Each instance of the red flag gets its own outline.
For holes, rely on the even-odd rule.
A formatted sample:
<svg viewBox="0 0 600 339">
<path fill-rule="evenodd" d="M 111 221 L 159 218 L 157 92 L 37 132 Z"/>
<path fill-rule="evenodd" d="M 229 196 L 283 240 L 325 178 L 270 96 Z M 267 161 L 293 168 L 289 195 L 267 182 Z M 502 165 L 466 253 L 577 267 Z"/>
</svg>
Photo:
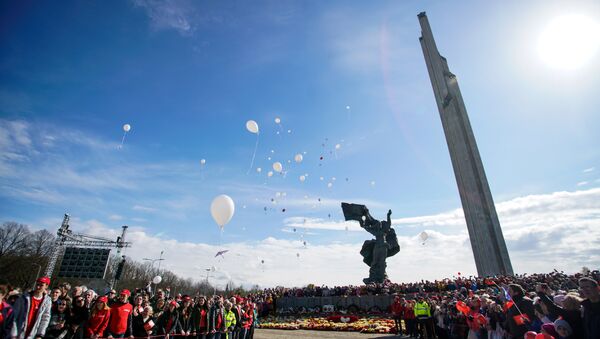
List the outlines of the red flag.
<svg viewBox="0 0 600 339">
<path fill-rule="evenodd" d="M 504 308 L 504 312 L 506 312 L 513 306 L 514 302 L 511 300 L 507 301 L 504 305 L 503 310 Z"/>
<path fill-rule="evenodd" d="M 513 317 L 513 319 L 516 324 L 520 326 L 530 322 L 530 321 L 529 317 L 525 314 L 520 314 Z"/>
<path fill-rule="evenodd" d="M 469 311 L 469 307 L 462 301 L 457 301 L 456 306 L 457 310 L 462 313 L 466 315 L 468 315 Z"/>
</svg>

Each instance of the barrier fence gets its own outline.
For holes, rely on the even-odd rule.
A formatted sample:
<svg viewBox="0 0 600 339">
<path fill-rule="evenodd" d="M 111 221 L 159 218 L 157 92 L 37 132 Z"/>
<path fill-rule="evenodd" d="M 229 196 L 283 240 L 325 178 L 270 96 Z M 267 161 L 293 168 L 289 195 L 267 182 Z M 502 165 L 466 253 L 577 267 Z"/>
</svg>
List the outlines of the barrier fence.
<svg viewBox="0 0 600 339">
<path fill-rule="evenodd" d="M 324 306 L 333 305 L 335 310 L 356 308 L 359 311 L 368 311 L 377 308 L 381 311 L 385 312 L 394 301 L 394 295 L 368 295 L 366 296 L 344 296 L 322 297 L 281 297 L 276 299 L 276 312 L 280 313 L 292 310 L 296 311 L 301 308 L 312 309 L 319 307 L 322 311 Z"/>
</svg>

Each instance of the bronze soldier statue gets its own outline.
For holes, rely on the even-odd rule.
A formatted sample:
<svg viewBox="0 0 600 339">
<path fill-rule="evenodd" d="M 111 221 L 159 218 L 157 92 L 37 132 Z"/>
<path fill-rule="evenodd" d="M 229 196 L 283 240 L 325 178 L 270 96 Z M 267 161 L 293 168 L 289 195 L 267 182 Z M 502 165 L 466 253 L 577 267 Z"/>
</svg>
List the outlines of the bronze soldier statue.
<svg viewBox="0 0 600 339">
<path fill-rule="evenodd" d="M 355 220 L 359 222 L 360 226 L 373 235 L 375 239 L 365 241 L 360 252 L 363 257 L 363 261 L 370 267 L 368 278 L 363 279 L 364 284 L 375 283 L 382 283 L 387 279 L 386 268 L 386 259 L 398 253 L 400 249 L 395 231 L 391 226 L 391 218 L 392 210 L 387 211 L 387 220 L 379 221 L 371 216 L 368 209 L 365 205 L 342 203 L 342 207 L 346 220 Z"/>
</svg>

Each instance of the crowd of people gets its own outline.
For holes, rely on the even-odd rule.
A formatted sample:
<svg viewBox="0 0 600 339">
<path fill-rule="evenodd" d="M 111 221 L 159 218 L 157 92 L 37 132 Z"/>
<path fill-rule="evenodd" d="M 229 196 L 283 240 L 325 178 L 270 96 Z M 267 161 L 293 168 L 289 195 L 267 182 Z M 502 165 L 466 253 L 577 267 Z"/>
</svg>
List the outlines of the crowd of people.
<svg viewBox="0 0 600 339">
<path fill-rule="evenodd" d="M 561 283 L 553 284 L 554 288 L 539 279 L 527 279 L 527 290 L 523 285 L 516 283 L 500 285 L 493 280 L 485 280 L 483 289 L 474 288 L 467 290 L 464 286 L 458 290 L 446 290 L 429 293 L 418 293 L 415 299 L 408 299 L 397 295 L 390 309 L 396 322 L 396 330 L 412 337 L 441 338 L 495 339 L 514 338 L 575 339 L 600 339 L 600 292 L 597 279 L 589 277 L 580 277 L 573 289 L 560 290 Z"/>
<path fill-rule="evenodd" d="M 503 339 L 508 338 L 600 339 L 600 296 L 598 271 L 569 275 L 556 271 L 548 274 L 504 276 L 483 278 L 467 277 L 403 284 L 390 283 L 332 287 L 311 285 L 301 288 L 272 288 L 235 296 L 170 295 L 169 289 L 159 289 L 153 294 L 147 289 L 110 291 L 102 296 L 84 286 L 71 286 L 66 282 L 49 289 L 51 282 L 48 277 L 38 278 L 34 290 L 23 292 L 0 283 L 0 338 L 23 339 L 142 338 L 155 337 L 166 338 L 179 336 L 183 339 L 251 339 L 262 318 L 276 313 L 278 299 L 283 297 L 388 295 L 394 299 L 388 314 L 396 320 L 396 331 L 412 337 L 433 338 Z"/>
<path fill-rule="evenodd" d="M 169 296 L 168 291 L 158 290 L 153 296 L 142 289 L 135 290 L 133 294 L 127 288 L 120 291 L 111 290 L 105 295 L 99 295 L 94 291 L 83 286 L 72 287 L 67 283 L 63 283 L 49 291 L 51 281 L 47 276 L 37 279 L 34 290 L 22 293 L 11 289 L 6 285 L 0 285 L 0 339 L 89 339 L 146 338 L 157 337 L 167 339 L 171 337 L 180 337 L 184 339 L 252 339 L 258 312 L 256 305 L 248 298 L 215 296 L 209 297 L 198 295 L 193 297 L 186 295 Z"/>
</svg>

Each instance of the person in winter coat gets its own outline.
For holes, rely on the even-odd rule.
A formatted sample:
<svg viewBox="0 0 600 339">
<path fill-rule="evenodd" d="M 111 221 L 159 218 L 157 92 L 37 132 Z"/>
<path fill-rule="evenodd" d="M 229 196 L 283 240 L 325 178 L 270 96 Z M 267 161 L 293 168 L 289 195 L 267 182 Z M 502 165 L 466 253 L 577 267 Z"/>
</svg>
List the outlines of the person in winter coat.
<svg viewBox="0 0 600 339">
<path fill-rule="evenodd" d="M 192 314 L 192 324 L 193 328 L 192 332 L 197 335 L 197 339 L 206 339 L 208 332 L 208 319 L 209 309 L 206 299 L 203 295 L 197 298 L 197 302 L 193 309 Z"/>
<path fill-rule="evenodd" d="M 241 314 L 241 330 L 240 334 L 239 339 L 247 339 L 249 338 L 252 325 L 254 317 L 254 313 L 253 309 L 252 304 L 248 303 L 246 303 L 242 309 Z"/>
<path fill-rule="evenodd" d="M 137 338 L 141 338 L 149 336 L 153 334 L 155 330 L 155 322 L 152 316 L 153 312 L 152 307 L 148 305 L 144 307 L 143 311 L 132 317 L 132 330 L 133 336 Z"/>
<path fill-rule="evenodd" d="M 229 301 L 227 299 L 224 304 L 224 311 L 223 316 L 225 320 L 225 330 L 222 335 L 221 339 L 232 339 L 235 332 L 236 324 L 237 324 L 236 320 L 236 316 L 232 309 L 233 304 Z M 224 333 L 224 338 L 223 336 Z"/>
<path fill-rule="evenodd" d="M 70 314 L 69 306 L 66 299 L 62 298 L 58 298 L 53 304 L 51 311 L 51 316 L 45 337 L 47 339 L 52 339 L 63 338 L 68 330 L 66 322 Z"/>
<path fill-rule="evenodd" d="M 238 339 L 240 335 L 241 327 L 241 323 L 240 319 L 241 315 L 241 306 L 238 301 L 242 301 L 234 296 L 229 299 L 232 305 L 231 310 L 234 314 L 236 319 L 235 326 L 235 327 L 231 333 L 229 333 L 228 338 L 231 339 Z"/>
<path fill-rule="evenodd" d="M 525 291 L 519 284 L 510 284 L 508 290 L 511 300 L 507 302 L 508 307 L 506 319 L 506 325 L 505 327 L 508 333 L 511 338 L 519 339 L 524 337 L 525 333 L 529 331 L 529 327 L 537 318 L 535 314 L 533 301 L 525 296 Z"/>
<path fill-rule="evenodd" d="M 397 334 L 402 334 L 401 317 L 404 310 L 403 304 L 401 299 L 399 296 L 395 296 L 393 304 L 390 306 L 390 310 L 392 314 L 394 322 L 395 322 L 395 333 Z"/>
<path fill-rule="evenodd" d="M 225 338 L 224 334 L 226 329 L 225 324 L 223 300 L 219 298 L 213 303 L 210 313 L 210 317 L 213 321 L 209 324 L 213 326 L 209 328 L 209 332 L 214 335 L 208 338 L 215 339 L 220 339 Z"/>
<path fill-rule="evenodd" d="M 178 305 L 176 301 L 174 300 L 169 302 L 169 306 L 163 313 L 157 321 L 157 333 L 161 335 L 165 335 L 165 339 L 171 334 L 184 334 L 183 330 L 179 321 L 179 313 L 177 309 Z"/>
<path fill-rule="evenodd" d="M 86 339 L 87 338 L 95 339 L 103 336 L 106 329 L 108 325 L 110 318 L 110 308 L 108 305 L 108 297 L 103 296 L 98 298 L 97 298 L 96 302 L 91 312 L 90 317 L 85 327 L 84 335 Z"/>
<path fill-rule="evenodd" d="M 51 280 L 47 277 L 42 277 L 36 280 L 35 289 L 32 291 L 21 296 L 22 302 L 24 306 L 24 318 L 20 321 L 16 319 L 17 324 L 22 324 L 22 327 L 18 331 L 18 338 L 23 339 L 40 339 L 44 337 L 51 317 L 51 298 L 47 295 L 46 291 Z"/>
<path fill-rule="evenodd" d="M 129 290 L 125 289 L 120 292 L 119 300 L 112 305 L 110 311 L 110 318 L 107 330 L 107 339 L 128 337 L 133 338 L 132 331 L 132 313 L 133 309 L 132 305 L 127 302 L 131 294 Z"/>
<path fill-rule="evenodd" d="M 179 321 L 181 325 L 183 331 L 185 335 L 191 339 L 192 332 L 195 332 L 193 328 L 193 321 L 192 317 L 193 309 L 191 305 L 192 303 L 191 297 L 185 295 L 182 299 L 182 303 L 181 310 L 179 313 Z"/>
<path fill-rule="evenodd" d="M 586 299 L 582 301 L 583 311 L 583 316 L 584 338 L 589 339 L 595 339 L 600 338 L 600 292 L 598 282 L 593 279 L 588 277 L 579 279 L 579 285 L 581 293 Z"/>
<path fill-rule="evenodd" d="M 406 334 L 412 337 L 416 337 L 415 317 L 414 310 L 414 306 L 412 302 L 413 301 L 407 301 L 404 305 L 404 307 L 402 317 L 405 323 L 406 329 Z"/>
<path fill-rule="evenodd" d="M 14 317 L 15 313 L 13 311 L 12 305 L 5 301 L 5 296 L 7 295 L 9 288 L 6 284 L 0 284 L 0 339 L 9 339 L 17 336 L 16 330 L 16 326 L 14 326 Z"/>
<path fill-rule="evenodd" d="M 90 311 L 87 307 L 85 301 L 85 297 L 83 294 L 74 298 L 74 303 L 71 308 L 69 318 L 68 316 L 67 323 L 69 328 L 68 337 L 74 339 L 79 339 L 83 338 L 84 332 L 84 328 L 86 323 L 89 318 Z"/>
<path fill-rule="evenodd" d="M 537 295 L 542 303 L 543 303 L 553 319 L 560 317 L 566 321 L 570 325 L 574 332 L 573 335 L 574 338 L 583 338 L 583 325 L 581 315 L 581 301 L 577 296 L 569 294 L 563 298 L 562 307 L 556 304 L 549 296 L 549 292 L 547 287 L 537 283 L 536 288 Z"/>
</svg>

